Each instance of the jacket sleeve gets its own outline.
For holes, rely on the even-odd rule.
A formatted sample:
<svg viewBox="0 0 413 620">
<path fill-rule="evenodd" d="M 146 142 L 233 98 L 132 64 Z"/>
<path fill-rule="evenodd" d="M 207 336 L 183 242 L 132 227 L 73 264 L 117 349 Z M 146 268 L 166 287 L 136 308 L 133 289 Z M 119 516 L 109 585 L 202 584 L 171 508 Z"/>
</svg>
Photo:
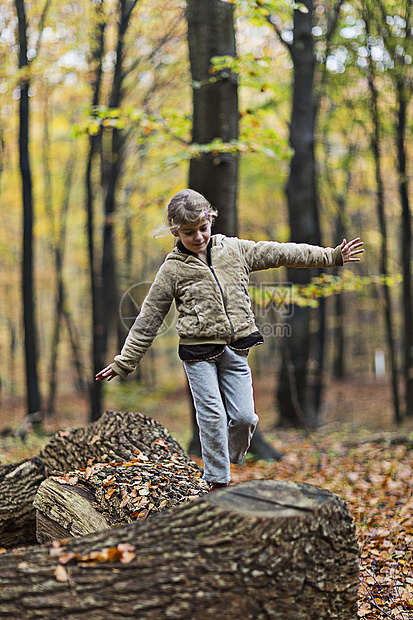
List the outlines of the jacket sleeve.
<svg viewBox="0 0 413 620">
<path fill-rule="evenodd" d="M 124 378 L 136 368 L 144 355 L 151 345 L 169 310 L 174 298 L 174 278 L 170 266 L 163 263 L 159 270 L 151 287 L 142 305 L 141 309 L 130 330 L 123 346 L 120 354 L 115 356 L 114 363 L 110 365 L 115 372 Z"/>
<path fill-rule="evenodd" d="M 289 267 L 319 267 L 330 268 L 343 265 L 343 258 L 340 246 L 335 248 L 314 246 L 314 245 L 291 243 L 281 243 L 273 241 L 261 241 L 257 242 L 246 240 L 239 240 L 246 264 L 249 271 L 256 271 L 284 266 Z"/>
</svg>

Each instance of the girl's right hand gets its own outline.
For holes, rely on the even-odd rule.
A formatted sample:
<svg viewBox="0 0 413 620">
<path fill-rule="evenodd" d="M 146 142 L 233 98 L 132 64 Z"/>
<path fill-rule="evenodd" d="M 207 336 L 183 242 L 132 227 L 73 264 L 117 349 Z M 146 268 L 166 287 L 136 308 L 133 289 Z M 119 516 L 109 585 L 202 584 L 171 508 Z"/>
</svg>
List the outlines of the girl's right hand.
<svg viewBox="0 0 413 620">
<path fill-rule="evenodd" d="M 111 381 L 114 377 L 119 376 L 111 367 L 112 366 L 107 366 L 98 373 L 97 374 L 95 378 L 96 381 L 101 381 L 106 380 Z"/>
</svg>

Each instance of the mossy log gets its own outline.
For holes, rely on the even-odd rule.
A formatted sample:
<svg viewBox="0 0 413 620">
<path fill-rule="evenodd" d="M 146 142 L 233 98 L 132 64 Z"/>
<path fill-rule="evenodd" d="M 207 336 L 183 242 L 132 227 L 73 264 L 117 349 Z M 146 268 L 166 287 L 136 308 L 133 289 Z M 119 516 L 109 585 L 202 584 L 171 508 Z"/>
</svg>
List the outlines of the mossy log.
<svg viewBox="0 0 413 620">
<path fill-rule="evenodd" d="M 151 519 L 44 546 L 15 550 L 0 555 L 0 618 L 27 620 L 36 618 L 55 619 L 125 620 L 129 619 L 156 620 L 167 618 L 179 620 L 222 620 L 240 618 L 247 620 L 355 620 L 358 583 L 358 552 L 354 525 L 344 502 L 330 492 L 312 486 L 269 480 L 261 480 L 230 486 L 174 508 Z"/>
<path fill-rule="evenodd" d="M 182 466 L 201 473 L 200 468 L 190 458 L 186 452 L 159 422 L 139 413 L 109 411 L 102 414 L 99 420 L 83 428 L 65 430 L 57 433 L 40 453 L 38 457 L 17 464 L 0 466 L 0 548 L 31 544 L 36 540 L 36 512 L 32 502 L 40 484 L 51 471 L 67 472 L 90 467 L 97 463 L 127 462 L 140 458 L 156 462 L 178 457 Z"/>
</svg>

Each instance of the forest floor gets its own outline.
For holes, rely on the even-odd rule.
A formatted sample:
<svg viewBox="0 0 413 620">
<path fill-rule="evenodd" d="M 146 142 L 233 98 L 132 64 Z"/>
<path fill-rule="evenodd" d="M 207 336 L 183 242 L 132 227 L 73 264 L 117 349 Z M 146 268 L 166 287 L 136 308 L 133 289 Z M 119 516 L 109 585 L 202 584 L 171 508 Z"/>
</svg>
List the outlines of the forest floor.
<svg viewBox="0 0 413 620">
<path fill-rule="evenodd" d="M 253 479 L 268 478 L 307 483 L 328 489 L 345 500 L 355 522 L 360 549 L 359 618 L 376 619 L 413 620 L 413 419 L 396 428 L 392 420 L 390 391 L 387 384 L 374 379 L 361 381 L 354 379 L 328 385 L 325 392 L 323 412 L 320 427 L 312 432 L 277 428 L 273 402 L 274 387 L 268 378 L 262 377 L 254 380 L 257 411 L 260 416 L 260 426 L 268 441 L 285 455 L 281 462 L 264 462 L 247 458 L 244 464 L 232 467 L 232 478 L 235 483 Z M 191 433 L 191 426 L 186 386 L 183 382 L 177 387 L 151 396 L 140 393 L 139 410 L 147 415 L 155 417 L 166 426 L 182 445 L 187 446 Z M 36 454 L 40 448 L 40 440 L 30 435 L 24 443 L 4 437 L 0 439 L 0 464 L 18 460 Z M 110 408 L 123 409 L 129 398 L 128 388 L 123 388 L 127 394 L 121 397 L 116 389 L 108 393 L 107 400 Z M 66 426 L 79 426 L 85 423 L 77 413 L 65 418 Z M 51 420 L 50 431 L 57 430 Z"/>
</svg>

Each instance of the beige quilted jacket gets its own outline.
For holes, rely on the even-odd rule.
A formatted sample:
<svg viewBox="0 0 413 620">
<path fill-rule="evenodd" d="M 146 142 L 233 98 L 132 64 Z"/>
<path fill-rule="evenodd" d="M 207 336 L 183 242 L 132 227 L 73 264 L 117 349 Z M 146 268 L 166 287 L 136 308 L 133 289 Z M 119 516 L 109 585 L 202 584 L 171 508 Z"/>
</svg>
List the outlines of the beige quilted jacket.
<svg viewBox="0 0 413 620">
<path fill-rule="evenodd" d="M 175 301 L 178 319 L 176 327 L 181 343 L 186 345 L 207 343 L 228 344 L 249 335 L 257 330 L 248 292 L 249 274 L 254 271 L 283 266 L 298 267 L 332 267 L 343 264 L 342 254 L 339 246 L 334 249 L 302 244 L 261 241 L 257 242 L 226 237 L 219 234 L 211 236 L 211 267 L 196 256 L 180 252 L 177 247 L 168 255 L 160 268 L 138 315 L 130 330 L 120 354 L 116 356 L 112 368 L 124 378 L 134 370 L 152 343 L 173 301 Z"/>
</svg>

